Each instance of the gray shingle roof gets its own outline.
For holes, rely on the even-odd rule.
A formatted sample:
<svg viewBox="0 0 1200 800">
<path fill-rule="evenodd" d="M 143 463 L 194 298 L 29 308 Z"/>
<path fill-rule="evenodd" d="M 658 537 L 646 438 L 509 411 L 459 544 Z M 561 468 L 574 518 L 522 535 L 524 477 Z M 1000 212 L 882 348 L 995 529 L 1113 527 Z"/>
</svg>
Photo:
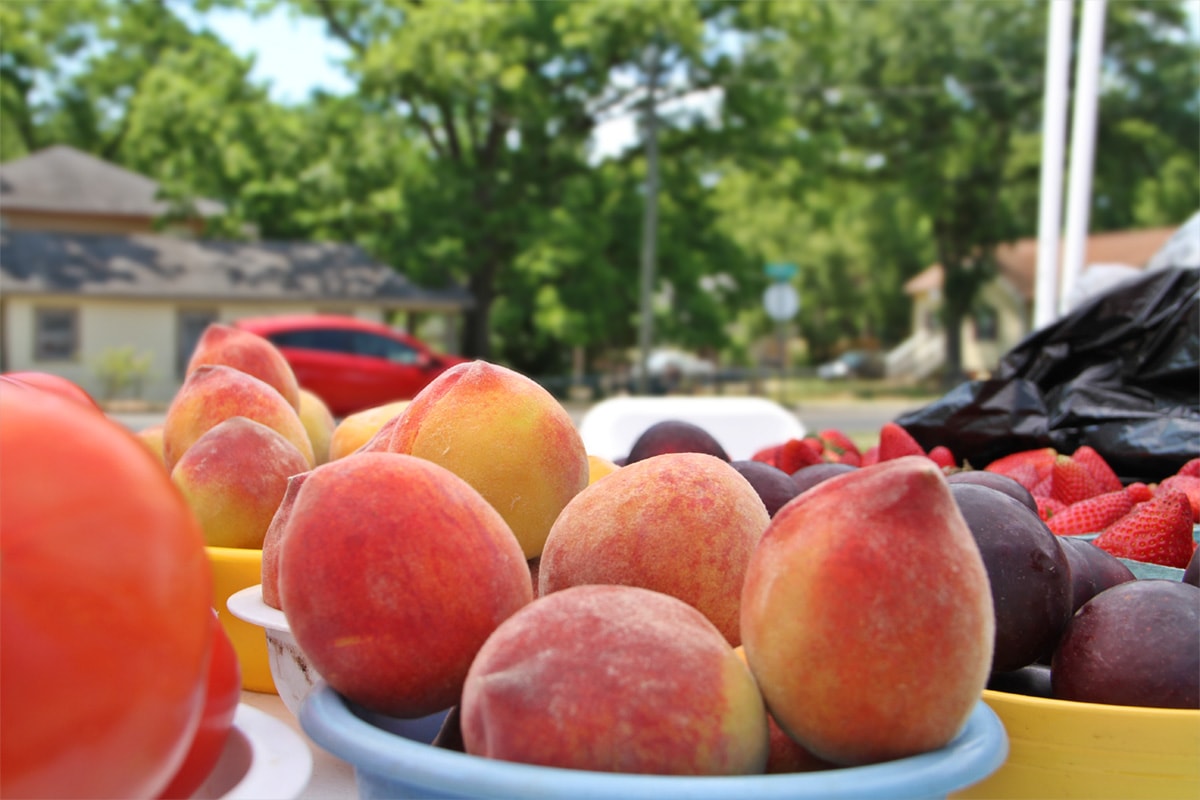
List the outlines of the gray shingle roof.
<svg viewBox="0 0 1200 800">
<path fill-rule="evenodd" d="M 10 162 L 0 165 L 0 209 L 6 208 L 48 212 L 102 214 L 157 217 L 167 212 L 169 205 L 158 199 L 159 182 L 65 145 L 55 145 Z M 195 209 L 202 217 L 224 213 L 223 205 L 213 200 L 196 199 Z"/>
<path fill-rule="evenodd" d="M 161 299 L 330 302 L 336 301 L 385 302 L 412 307 L 455 308 L 471 306 L 471 295 L 465 289 L 432 290 L 419 287 L 386 265 L 374 261 L 359 247 L 341 244 L 298 242 L 242 242 L 191 240 L 159 235 L 105 235 L 6 230 L 0 232 L 0 292 L 11 295 L 82 294 L 97 297 Z"/>
</svg>

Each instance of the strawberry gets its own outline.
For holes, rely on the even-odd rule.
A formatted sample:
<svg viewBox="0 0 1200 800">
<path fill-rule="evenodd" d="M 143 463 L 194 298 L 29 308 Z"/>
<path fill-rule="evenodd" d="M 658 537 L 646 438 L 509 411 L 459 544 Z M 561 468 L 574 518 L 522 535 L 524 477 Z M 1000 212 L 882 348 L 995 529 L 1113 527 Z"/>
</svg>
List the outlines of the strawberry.
<svg viewBox="0 0 1200 800">
<path fill-rule="evenodd" d="M 1193 476 L 1177 474 L 1165 479 L 1159 484 L 1158 492 L 1167 489 L 1176 489 L 1183 492 L 1187 497 L 1191 506 L 1193 515 L 1193 522 L 1200 523 L 1200 476 Z"/>
<path fill-rule="evenodd" d="M 1037 467 L 1032 464 L 1019 464 L 1014 466 L 1006 472 L 996 474 L 1003 474 L 1017 482 L 1032 493 L 1041 481 L 1039 476 Z"/>
<path fill-rule="evenodd" d="M 1116 491 L 1122 489 L 1122 484 L 1116 473 L 1100 453 L 1090 446 L 1082 445 L 1071 455 L 1072 459 L 1083 465 L 1096 483 L 1100 493 Z"/>
<path fill-rule="evenodd" d="M 809 444 L 799 439 L 792 438 L 782 444 L 764 448 L 751 455 L 751 460 L 759 461 L 776 467 L 790 474 L 803 467 L 815 464 L 824 463 L 822 456 Z"/>
<path fill-rule="evenodd" d="M 1132 510 L 1134 503 L 1130 496 L 1123 488 L 1116 491 L 1104 493 L 1069 505 L 1053 515 L 1046 523 L 1052 532 L 1058 535 L 1066 535 L 1096 533 L 1103 530 Z"/>
<path fill-rule="evenodd" d="M 853 466 L 858 467 L 863 465 L 863 455 L 856 451 L 845 451 L 839 455 L 833 460 L 837 463 L 841 463 Z"/>
<path fill-rule="evenodd" d="M 1191 459 L 1187 462 L 1179 469 L 1177 474 L 1182 475 L 1200 477 L 1200 457 Z"/>
<path fill-rule="evenodd" d="M 1149 500 L 1153 495 L 1153 490 L 1143 482 L 1135 482 L 1124 488 L 1129 497 L 1134 505 Z"/>
<path fill-rule="evenodd" d="M 1039 517 L 1045 522 L 1047 522 L 1060 512 L 1068 508 L 1062 502 L 1047 496 L 1035 496 L 1035 501 L 1037 506 Z"/>
<path fill-rule="evenodd" d="M 864 467 L 873 465 L 879 462 L 879 445 L 872 445 L 864 452 L 860 461 L 860 466 Z"/>
<path fill-rule="evenodd" d="M 861 456 L 861 452 L 854 442 L 843 432 L 837 429 L 826 429 L 819 432 L 818 436 L 823 442 L 827 451 L 831 450 L 839 455 L 850 453 Z"/>
<path fill-rule="evenodd" d="M 890 421 L 884 423 L 880 430 L 879 451 L 879 461 L 885 461 L 909 455 L 926 455 L 924 448 L 901 426 L 894 422 Z"/>
<path fill-rule="evenodd" d="M 1007 475 L 1015 469 L 1024 467 L 1024 465 L 1032 466 L 1039 475 L 1048 474 L 1058 454 L 1054 448 L 1046 447 L 1015 452 L 992 461 L 983 469 Z"/>
<path fill-rule="evenodd" d="M 1095 496 L 1101 493 L 1095 480 L 1082 463 L 1076 461 L 1070 456 L 1059 454 L 1056 459 L 1050 474 L 1050 495 L 1067 505 Z"/>
<path fill-rule="evenodd" d="M 957 462 L 951 450 L 947 447 L 943 445 L 937 445 L 929 451 L 928 456 L 933 461 L 940 467 L 944 469 L 952 469 L 957 467 Z"/>
<path fill-rule="evenodd" d="M 1149 500 L 1137 505 L 1127 514 L 1102 531 L 1092 543 L 1117 557 L 1182 569 L 1186 567 L 1194 549 L 1192 511 L 1187 497 L 1180 491 L 1169 489 L 1158 492 Z"/>
</svg>

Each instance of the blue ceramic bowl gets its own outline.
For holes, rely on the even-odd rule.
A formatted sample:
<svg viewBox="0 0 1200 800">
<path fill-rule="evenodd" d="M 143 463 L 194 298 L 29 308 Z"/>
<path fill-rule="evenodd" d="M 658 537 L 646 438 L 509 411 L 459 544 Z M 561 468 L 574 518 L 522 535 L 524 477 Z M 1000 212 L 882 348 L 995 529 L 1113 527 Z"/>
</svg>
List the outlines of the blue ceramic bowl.
<svg viewBox="0 0 1200 800">
<path fill-rule="evenodd" d="M 534 766 L 472 756 L 413 740 L 393 719 L 376 715 L 354 706 L 322 682 L 305 698 L 299 717 L 302 728 L 316 744 L 354 767 L 359 798 L 496 798 L 601 800 L 645 798 L 649 800 L 763 800 L 939 798 L 979 782 L 999 768 L 1007 758 L 1008 742 L 1005 730 L 997 715 L 980 700 L 963 730 L 946 748 L 917 756 L 867 766 L 808 773 L 719 777 L 683 777 L 608 773 Z"/>
</svg>

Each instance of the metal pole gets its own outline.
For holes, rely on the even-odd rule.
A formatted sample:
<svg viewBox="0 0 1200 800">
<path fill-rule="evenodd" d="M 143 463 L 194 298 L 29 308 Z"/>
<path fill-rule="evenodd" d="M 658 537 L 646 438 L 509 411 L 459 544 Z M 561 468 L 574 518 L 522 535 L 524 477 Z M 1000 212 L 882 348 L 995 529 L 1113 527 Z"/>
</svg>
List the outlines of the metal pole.
<svg viewBox="0 0 1200 800">
<path fill-rule="evenodd" d="M 1063 175 L 1073 7 L 1074 0 L 1051 0 L 1049 10 L 1043 116 L 1041 180 L 1039 199 L 1039 225 L 1036 282 L 1033 325 L 1035 329 L 1044 327 L 1057 317 L 1058 307 L 1059 256 Z"/>
<path fill-rule="evenodd" d="M 1089 221 L 1097 106 L 1098 81 L 1100 72 L 1106 4 L 1106 0 L 1083 0 L 1083 8 L 1073 107 L 1071 151 L 1066 230 L 1058 301 L 1060 314 L 1065 313 L 1078 277 L 1083 271 Z"/>
<path fill-rule="evenodd" d="M 655 43 L 648 48 L 647 87 L 643 118 L 643 134 L 645 138 L 646 172 L 644 187 L 644 209 L 640 274 L 640 313 L 639 336 L 640 361 L 639 392 L 646 395 L 649 387 L 648 361 L 654 338 L 653 323 L 653 298 L 655 275 L 659 171 L 659 158 L 657 134 L 658 122 L 656 111 L 656 99 L 660 67 L 659 46 Z"/>
</svg>

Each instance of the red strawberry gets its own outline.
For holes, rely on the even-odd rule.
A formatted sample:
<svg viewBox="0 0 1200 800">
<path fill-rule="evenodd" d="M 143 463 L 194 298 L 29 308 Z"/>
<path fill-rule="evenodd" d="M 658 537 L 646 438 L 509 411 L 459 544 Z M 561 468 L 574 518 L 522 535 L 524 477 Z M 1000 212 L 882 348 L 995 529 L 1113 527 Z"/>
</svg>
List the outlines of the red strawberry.
<svg viewBox="0 0 1200 800">
<path fill-rule="evenodd" d="M 832 450 L 839 454 L 852 453 L 861 456 L 861 452 L 854 442 L 843 432 L 837 429 L 824 429 L 817 434 L 824 443 L 827 451 Z"/>
<path fill-rule="evenodd" d="M 824 463 L 824 459 L 808 444 L 802 440 L 793 438 L 780 445 L 764 448 L 753 454 L 750 459 L 770 464 L 790 474 L 805 466 L 815 464 Z"/>
<path fill-rule="evenodd" d="M 1050 475 L 1050 495 L 1068 505 L 1101 494 L 1095 480 L 1083 464 L 1066 455 L 1059 455 L 1056 459 Z"/>
<path fill-rule="evenodd" d="M 1193 522 L 1200 523 L 1200 476 L 1195 476 L 1177 474 L 1163 480 L 1160 484 L 1157 491 L 1161 492 L 1165 489 L 1175 489 L 1181 491 L 1187 496 L 1193 512 Z"/>
<path fill-rule="evenodd" d="M 825 444 L 818 436 L 807 436 L 800 440 L 805 446 L 809 447 L 812 451 L 818 455 L 823 455 L 825 450 Z"/>
<path fill-rule="evenodd" d="M 1122 489 L 1117 491 L 1104 493 L 1072 504 L 1053 515 L 1046 523 L 1052 532 L 1058 535 L 1068 535 L 1100 532 L 1132 510 L 1134 502 L 1126 491 Z"/>
<path fill-rule="evenodd" d="M 957 462 L 951 450 L 947 447 L 943 445 L 937 445 L 929 451 L 928 457 L 944 469 L 951 469 L 957 467 Z"/>
<path fill-rule="evenodd" d="M 1037 467 L 1032 464 L 1020 464 L 1013 466 L 1008 472 L 996 474 L 1003 474 L 1017 482 L 1032 493 L 1041 481 L 1039 476 Z"/>
<path fill-rule="evenodd" d="M 1194 549 L 1192 513 L 1190 504 L 1186 496 L 1177 490 L 1168 489 L 1158 493 L 1151 499 L 1134 507 L 1130 512 L 1104 530 L 1092 543 L 1117 557 L 1182 569 L 1186 567 Z"/>
<path fill-rule="evenodd" d="M 863 454 L 860 463 L 861 467 L 871 466 L 879 462 L 879 445 L 871 445 Z"/>
<path fill-rule="evenodd" d="M 1116 491 L 1122 489 L 1122 484 L 1118 476 L 1101 454 L 1093 448 L 1087 445 L 1082 445 L 1070 456 L 1073 460 L 1083 465 L 1096 483 L 1100 493 Z"/>
<path fill-rule="evenodd" d="M 856 451 L 847 451 L 842 453 L 834 459 L 836 463 L 842 463 L 857 467 L 862 466 L 863 460 L 863 455 Z"/>
<path fill-rule="evenodd" d="M 1149 500 L 1153 495 L 1153 491 L 1145 483 L 1139 482 L 1135 482 L 1124 488 L 1129 497 L 1134 505 Z"/>
<path fill-rule="evenodd" d="M 1189 460 L 1179 470 L 1177 474 L 1182 475 L 1200 477 L 1200 457 Z"/>
<path fill-rule="evenodd" d="M 1050 447 L 1040 448 L 1020 451 L 995 459 L 986 466 L 985 470 L 1007 475 L 1015 469 L 1024 467 L 1024 465 L 1032 466 L 1039 474 L 1048 474 L 1058 454 L 1054 448 Z"/>
<path fill-rule="evenodd" d="M 1035 501 L 1037 506 L 1039 517 L 1046 523 L 1057 514 L 1068 507 L 1061 502 L 1048 496 L 1035 496 Z"/>
<path fill-rule="evenodd" d="M 909 455 L 926 455 L 924 448 L 901 426 L 894 422 L 890 421 L 884 423 L 880 430 L 879 451 L 879 461 L 885 461 Z"/>
</svg>

